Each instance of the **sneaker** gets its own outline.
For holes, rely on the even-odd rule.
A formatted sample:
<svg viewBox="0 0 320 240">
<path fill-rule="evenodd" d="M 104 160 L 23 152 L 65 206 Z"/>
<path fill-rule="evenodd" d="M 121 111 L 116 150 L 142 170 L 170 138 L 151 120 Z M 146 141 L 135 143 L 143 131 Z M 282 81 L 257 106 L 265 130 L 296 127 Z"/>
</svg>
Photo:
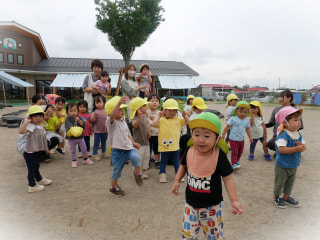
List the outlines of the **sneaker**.
<svg viewBox="0 0 320 240">
<path fill-rule="evenodd" d="M 83 160 L 83 164 L 91 165 L 95 163 L 90 159 L 88 158 L 87 160 Z"/>
<path fill-rule="evenodd" d="M 283 198 L 282 198 L 278 196 L 272 200 L 274 201 L 274 202 L 277 207 L 282 208 L 286 208 L 286 206 L 284 202 Z"/>
<path fill-rule="evenodd" d="M 166 175 L 165 173 L 161 173 L 159 176 L 159 182 L 162 183 L 166 183 L 167 182 Z"/>
<path fill-rule="evenodd" d="M 294 207 L 300 207 L 301 205 L 300 203 L 291 197 L 290 197 L 286 199 L 283 199 L 283 202 L 288 205 Z"/>
<path fill-rule="evenodd" d="M 54 154 L 56 150 L 56 148 L 54 148 L 50 150 L 50 153 Z"/>
<path fill-rule="evenodd" d="M 232 167 L 234 171 L 236 171 L 240 169 L 240 166 L 237 164 L 233 164 Z"/>
<path fill-rule="evenodd" d="M 155 167 L 156 169 L 160 169 L 160 161 L 156 161 L 155 163 Z"/>
<path fill-rule="evenodd" d="M 55 150 L 57 151 L 61 154 L 64 154 L 65 152 L 63 148 L 59 148 L 59 147 Z"/>
<path fill-rule="evenodd" d="M 36 185 L 33 187 L 29 186 L 28 188 L 28 192 L 30 193 L 44 190 L 46 188 L 42 185 Z"/>
<path fill-rule="evenodd" d="M 108 156 L 107 152 L 103 152 L 105 153 L 102 153 L 102 156 L 105 160 Z"/>
<path fill-rule="evenodd" d="M 51 159 L 51 155 L 46 155 L 46 156 L 43 161 L 45 162 L 49 162 L 53 159 Z"/>
<path fill-rule="evenodd" d="M 267 161 L 271 161 L 271 158 L 270 154 L 265 154 L 264 157 Z"/>
<path fill-rule="evenodd" d="M 142 174 L 142 179 L 148 179 L 149 178 L 148 171 L 146 170 L 144 170 Z"/>
<path fill-rule="evenodd" d="M 136 174 L 134 170 L 133 172 L 134 178 L 136 182 L 136 183 L 138 186 L 142 186 L 143 185 L 142 174 L 140 173 L 141 174 Z"/>
<path fill-rule="evenodd" d="M 52 184 L 52 180 L 48 179 L 42 178 L 42 180 L 38 182 L 39 185 L 43 185 L 44 186 Z"/>
<path fill-rule="evenodd" d="M 79 158 L 83 158 L 82 152 L 79 152 L 78 155 Z"/>
<path fill-rule="evenodd" d="M 101 160 L 99 156 L 96 154 L 97 155 L 93 155 L 94 162 L 95 161 L 100 161 Z"/>
<path fill-rule="evenodd" d="M 72 161 L 72 168 L 76 168 L 77 166 L 77 161 Z"/>
<path fill-rule="evenodd" d="M 237 164 L 240 169 L 241 167 L 239 160 L 238 162 L 237 160 Z"/>
<path fill-rule="evenodd" d="M 91 158 L 92 154 L 91 152 L 87 152 L 89 158 L 90 156 Z"/>
<path fill-rule="evenodd" d="M 110 186 L 109 191 L 110 194 L 115 196 L 120 197 L 125 195 L 124 191 L 122 191 L 120 187 L 117 185 L 112 189 Z"/>
<path fill-rule="evenodd" d="M 252 154 L 250 154 L 248 158 L 249 161 L 253 161 L 254 159 L 254 155 Z"/>
</svg>

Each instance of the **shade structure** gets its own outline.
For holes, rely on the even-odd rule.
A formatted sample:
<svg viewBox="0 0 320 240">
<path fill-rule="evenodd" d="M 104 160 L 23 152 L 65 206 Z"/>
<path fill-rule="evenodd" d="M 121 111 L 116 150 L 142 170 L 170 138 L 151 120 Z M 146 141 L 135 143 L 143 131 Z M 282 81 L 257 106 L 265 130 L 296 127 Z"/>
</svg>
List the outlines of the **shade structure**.
<svg viewBox="0 0 320 240">
<path fill-rule="evenodd" d="M 0 79 L 6 82 L 19 87 L 33 87 L 35 86 L 18 78 L 9 74 L 5 73 L 4 71 L 0 71 Z"/>
<path fill-rule="evenodd" d="M 56 78 L 55 79 L 50 86 L 51 87 L 57 87 L 76 88 L 81 88 L 84 80 L 85 78 L 88 74 L 57 74 Z M 117 86 L 117 83 L 119 75 L 110 75 L 111 81 L 111 87 L 114 88 Z"/>
<path fill-rule="evenodd" d="M 185 75 L 159 75 L 158 77 L 161 84 L 161 87 L 165 89 L 183 89 L 196 88 L 191 78 Z"/>
</svg>

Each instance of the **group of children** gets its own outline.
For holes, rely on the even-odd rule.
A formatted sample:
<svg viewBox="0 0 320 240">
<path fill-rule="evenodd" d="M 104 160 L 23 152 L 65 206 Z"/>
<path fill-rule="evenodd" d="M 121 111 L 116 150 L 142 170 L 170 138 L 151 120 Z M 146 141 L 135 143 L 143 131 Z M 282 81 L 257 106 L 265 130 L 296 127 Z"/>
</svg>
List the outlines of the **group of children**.
<svg viewBox="0 0 320 240">
<path fill-rule="evenodd" d="M 113 97 L 107 102 L 98 96 L 95 99 L 95 110 L 92 115 L 88 114 L 86 101 L 81 101 L 77 104 L 73 102 L 67 104 L 66 108 L 65 131 L 69 142 L 72 162 L 72 167 L 77 167 L 77 162 L 75 157 L 76 147 L 78 143 L 85 164 L 94 164 L 88 157 L 90 150 L 90 136 L 94 131 L 94 144 L 93 155 L 96 161 L 100 160 L 97 155 L 98 147 L 101 143 L 102 157 L 106 156 L 106 141 L 108 137 L 111 148 L 111 159 L 113 167 L 109 192 L 116 197 L 125 195 L 118 182 L 125 163 L 130 160 L 133 166 L 133 176 L 138 186 L 143 186 L 143 179 L 150 178 L 148 173 L 150 158 L 150 151 L 154 150 L 155 164 L 160 168 L 159 179 L 161 183 L 167 182 L 166 175 L 166 167 L 169 157 L 172 162 L 176 173 L 174 182 L 170 193 L 178 195 L 180 183 L 187 173 L 186 201 L 182 234 L 183 239 L 196 238 L 201 228 L 208 239 L 217 239 L 223 236 L 223 227 L 221 203 L 222 199 L 222 178 L 231 202 L 233 214 L 241 214 L 243 210 L 238 200 L 235 184 L 231 173 L 240 168 L 240 158 L 243 151 L 245 132 L 250 140 L 250 151 L 249 160 L 254 160 L 254 151 L 257 141 L 262 141 L 264 149 L 264 156 L 267 160 L 271 160 L 265 144 L 266 134 L 260 103 L 256 101 L 250 103 L 239 101 L 236 95 L 228 97 L 227 123 L 222 132 L 220 119 L 215 114 L 207 112 L 202 113 L 207 107 L 202 98 L 189 97 L 192 103 L 191 107 L 182 113 L 182 117 L 178 117 L 179 106 L 176 100 L 168 99 L 163 103 L 161 112 L 158 108 L 161 100 L 157 94 L 149 94 L 147 99 L 138 97 L 132 99 L 129 104 L 131 112 L 129 117 L 132 122 L 132 135 L 125 118 L 125 112 L 127 97 Z M 274 202 L 277 207 L 284 208 L 287 204 L 296 207 L 301 206 L 291 195 L 297 167 L 299 166 L 301 154 L 306 149 L 304 141 L 298 131 L 302 110 L 291 107 L 283 107 L 276 116 L 276 120 L 281 124 L 279 128 L 276 143 L 277 152 L 275 172 L 274 197 Z M 44 190 L 44 185 L 50 185 L 52 181 L 44 178 L 40 175 L 37 155 L 40 150 L 50 154 L 45 137 L 45 131 L 41 124 L 46 114 L 40 106 L 31 106 L 28 111 L 28 115 L 19 129 L 19 133 L 25 133 L 29 132 L 24 156 L 28 169 L 29 192 Z M 191 134 L 187 144 L 187 148 L 183 150 L 181 165 L 179 161 L 181 129 L 185 124 L 189 126 Z M 228 146 L 224 140 L 229 130 L 228 139 L 231 149 L 231 165 L 227 158 Z"/>
</svg>

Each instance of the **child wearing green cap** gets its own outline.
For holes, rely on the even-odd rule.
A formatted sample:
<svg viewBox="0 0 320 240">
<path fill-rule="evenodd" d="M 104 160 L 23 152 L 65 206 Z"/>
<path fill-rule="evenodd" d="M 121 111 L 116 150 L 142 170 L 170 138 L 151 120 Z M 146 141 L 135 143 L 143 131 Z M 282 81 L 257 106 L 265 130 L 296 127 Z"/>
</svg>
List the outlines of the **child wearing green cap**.
<svg viewBox="0 0 320 240">
<path fill-rule="evenodd" d="M 243 152 L 244 146 L 244 142 L 245 134 L 246 132 L 252 144 L 253 140 L 251 133 L 249 119 L 246 117 L 251 115 L 249 111 L 250 107 L 246 101 L 239 101 L 237 104 L 232 117 L 229 120 L 223 131 L 222 136 L 224 139 L 226 132 L 230 129 L 229 141 L 231 149 L 231 160 L 233 169 L 236 170 L 240 169 L 241 166 L 239 161 Z"/>
<path fill-rule="evenodd" d="M 202 229 L 206 239 L 218 239 L 223 236 L 223 224 L 221 202 L 223 201 L 222 192 L 222 178 L 229 197 L 231 201 L 232 209 L 232 214 L 242 214 L 242 207 L 238 200 L 236 188 L 232 175 L 233 170 L 227 157 L 228 148 L 222 137 L 220 137 L 221 129 L 221 123 L 219 117 L 212 113 L 206 112 L 200 114 L 188 123 L 192 132 L 192 138 L 193 146 L 187 149 L 183 157 L 173 185 L 170 192 L 175 195 L 179 194 L 180 181 L 186 173 L 188 178 L 186 190 L 186 201 L 183 222 L 182 239 L 197 239 L 198 232 Z M 192 145 L 190 140 L 188 145 Z"/>
</svg>

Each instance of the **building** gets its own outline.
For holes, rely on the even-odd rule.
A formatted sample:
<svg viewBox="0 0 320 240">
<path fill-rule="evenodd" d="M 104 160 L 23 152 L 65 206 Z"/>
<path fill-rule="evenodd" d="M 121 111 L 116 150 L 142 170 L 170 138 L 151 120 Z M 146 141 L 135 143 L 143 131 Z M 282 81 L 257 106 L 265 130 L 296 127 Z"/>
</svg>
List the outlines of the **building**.
<svg viewBox="0 0 320 240">
<path fill-rule="evenodd" d="M 85 75 L 91 72 L 90 64 L 93 59 L 87 58 L 66 58 L 50 57 L 41 38 L 40 34 L 15 22 L 0 22 L 0 84 L 5 86 L 6 97 L 10 99 L 26 99 L 27 92 L 25 87 L 29 87 L 29 96 L 36 94 L 41 94 L 56 93 L 67 98 L 82 98 L 82 91 L 80 87 Z M 187 89 L 195 87 L 191 78 L 199 75 L 198 73 L 182 62 L 170 61 L 165 61 L 133 60 L 130 62 L 138 68 L 142 63 L 148 62 L 152 73 L 153 83 L 153 89 L 161 95 L 164 95 L 168 90 L 172 91 L 174 95 L 187 95 Z M 117 85 L 119 76 L 119 71 L 124 65 L 123 60 L 111 59 L 100 59 L 104 65 L 104 69 L 110 73 L 112 79 L 111 84 L 114 89 Z M 2 72 L 12 75 L 19 84 L 13 84 Z M 58 76 L 60 80 L 58 87 L 49 87 Z M 33 87 L 28 86 L 22 82 L 31 83 Z M 76 84 L 69 84 L 74 81 L 77 75 Z M 3 99 L 3 90 L 0 95 L 0 99 Z"/>
</svg>

